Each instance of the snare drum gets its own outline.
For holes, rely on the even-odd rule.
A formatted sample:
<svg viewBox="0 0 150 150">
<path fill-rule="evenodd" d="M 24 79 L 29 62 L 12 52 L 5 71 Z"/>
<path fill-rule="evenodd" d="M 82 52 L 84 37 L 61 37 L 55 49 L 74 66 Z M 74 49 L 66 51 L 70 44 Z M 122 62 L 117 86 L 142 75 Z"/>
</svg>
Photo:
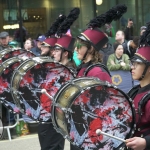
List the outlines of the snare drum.
<svg viewBox="0 0 150 150">
<path fill-rule="evenodd" d="M 65 82 L 74 78 L 74 74 L 66 67 L 59 63 L 54 62 L 50 57 L 35 57 L 33 58 L 28 60 L 21 64 L 14 73 L 12 77 L 11 88 L 12 86 L 12 95 L 14 99 L 16 104 L 22 111 L 24 113 L 31 118 L 36 120 L 43 121 L 43 122 L 49 120 L 51 117 L 51 106 L 53 102 L 53 101 L 46 96 L 47 95 L 41 93 L 42 88 L 46 89 L 49 94 L 54 97 L 54 96 L 58 90 Z"/>
<path fill-rule="evenodd" d="M 52 121 L 55 129 L 59 132 L 73 144 L 77 146 L 81 149 L 88 150 L 88 149 L 103 150 L 111 150 L 115 149 L 118 150 L 125 145 L 124 143 L 112 138 L 106 136 L 100 135 L 101 136 L 96 135 L 96 130 L 99 129 L 105 132 L 124 139 L 131 137 L 133 135 L 135 123 L 135 115 L 133 107 L 132 100 L 123 92 L 107 82 L 101 81 L 97 78 L 82 77 L 82 78 L 73 79 L 73 80 L 67 83 L 60 88 L 55 97 L 55 104 L 52 109 Z"/>
<path fill-rule="evenodd" d="M 35 57 L 35 55 L 31 52 L 33 51 L 28 51 L 24 49 L 20 48 L 7 48 L 9 49 L 5 49 L 1 51 L 0 52 L 0 64 L 6 60 L 12 57 L 17 56 L 23 58 L 23 59 Z"/>
</svg>

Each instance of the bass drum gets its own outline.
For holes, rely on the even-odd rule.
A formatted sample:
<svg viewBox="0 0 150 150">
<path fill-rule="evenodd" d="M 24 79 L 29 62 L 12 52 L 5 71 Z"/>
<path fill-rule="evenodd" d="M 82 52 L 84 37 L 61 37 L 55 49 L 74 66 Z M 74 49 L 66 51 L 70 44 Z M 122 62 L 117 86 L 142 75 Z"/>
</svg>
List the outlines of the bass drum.
<svg viewBox="0 0 150 150">
<path fill-rule="evenodd" d="M 101 81 L 97 78 L 82 77 L 82 78 L 73 79 L 73 80 L 67 83 L 60 88 L 55 97 L 55 104 L 52 109 L 52 121 L 55 129 L 59 132 L 66 138 L 74 145 L 75 145 L 81 149 L 86 150 L 90 149 L 95 150 L 119 150 L 120 148 L 125 146 L 123 142 L 117 140 L 106 136 L 100 135 L 99 137 L 96 133 L 97 129 L 103 130 L 102 131 L 121 138 L 124 139 L 128 138 L 132 136 L 134 132 L 135 120 L 135 115 L 134 110 L 132 106 L 132 100 L 123 92 L 107 82 Z"/>
<path fill-rule="evenodd" d="M 0 66 L 0 100 L 2 104 L 3 102 L 3 105 L 11 111 L 13 111 L 15 113 L 20 113 L 19 107 L 18 109 L 14 102 L 12 96 L 10 92 L 10 87 L 11 77 L 13 73 L 13 71 L 24 61 L 18 57 L 12 57 L 12 58 L 5 60 Z"/>
<path fill-rule="evenodd" d="M 1 51 L 0 52 L 0 64 L 6 60 L 15 56 L 19 56 L 21 58 L 25 60 L 25 59 L 35 57 L 35 55 L 30 51 L 20 48 L 7 48 L 9 49 L 5 49 Z"/>
<path fill-rule="evenodd" d="M 59 63 L 54 62 L 50 57 L 36 57 L 31 59 L 27 60 L 20 65 L 13 74 L 12 76 L 11 87 L 11 92 L 14 100 L 17 106 L 20 108 L 21 112 L 25 114 L 31 118 L 37 121 L 41 121 L 43 122 L 48 121 L 51 117 L 51 106 L 54 102 L 48 97 L 44 94 L 40 93 L 42 89 L 46 89 L 48 93 L 52 96 L 54 96 L 58 90 L 65 82 L 74 78 L 74 74 L 66 67 Z"/>
</svg>

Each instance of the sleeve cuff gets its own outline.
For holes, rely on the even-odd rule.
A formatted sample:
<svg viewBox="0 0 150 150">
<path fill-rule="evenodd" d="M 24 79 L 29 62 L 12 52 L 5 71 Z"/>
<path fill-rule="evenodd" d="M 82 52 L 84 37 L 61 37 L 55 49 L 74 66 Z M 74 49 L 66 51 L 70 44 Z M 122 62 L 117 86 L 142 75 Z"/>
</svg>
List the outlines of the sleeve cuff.
<svg viewBox="0 0 150 150">
<path fill-rule="evenodd" d="M 147 136 L 143 138 L 146 140 L 146 149 L 150 149 L 150 136 Z"/>
</svg>

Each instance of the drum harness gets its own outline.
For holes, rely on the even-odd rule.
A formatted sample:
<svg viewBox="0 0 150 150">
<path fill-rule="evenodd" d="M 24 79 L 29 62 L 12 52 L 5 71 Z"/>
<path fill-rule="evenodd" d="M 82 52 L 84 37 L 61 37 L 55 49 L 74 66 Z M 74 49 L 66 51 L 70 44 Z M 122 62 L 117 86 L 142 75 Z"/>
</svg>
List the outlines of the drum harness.
<svg viewBox="0 0 150 150">
<path fill-rule="evenodd" d="M 103 69 L 103 71 L 107 72 L 111 78 L 111 75 L 109 71 L 105 65 L 101 63 L 95 63 L 97 64 L 92 64 L 88 67 L 86 68 L 84 72 L 84 76 L 86 76 L 88 72 L 94 68 L 95 67 L 101 67 L 99 68 Z"/>
</svg>

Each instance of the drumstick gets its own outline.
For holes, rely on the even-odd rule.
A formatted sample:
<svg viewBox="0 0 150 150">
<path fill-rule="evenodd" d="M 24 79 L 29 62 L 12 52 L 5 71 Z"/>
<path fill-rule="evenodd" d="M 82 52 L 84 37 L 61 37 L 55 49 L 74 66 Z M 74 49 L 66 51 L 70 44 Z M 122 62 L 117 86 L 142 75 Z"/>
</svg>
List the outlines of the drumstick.
<svg viewBox="0 0 150 150">
<path fill-rule="evenodd" d="M 107 133 L 103 132 L 99 129 L 97 129 L 96 132 L 97 135 L 101 135 L 100 134 L 113 138 L 123 142 L 126 142 L 126 140 L 120 138 Z"/>
<path fill-rule="evenodd" d="M 54 101 L 54 98 L 50 95 L 47 93 L 46 89 L 42 89 L 41 92 L 42 93 L 46 95 L 51 99 Z"/>
</svg>

